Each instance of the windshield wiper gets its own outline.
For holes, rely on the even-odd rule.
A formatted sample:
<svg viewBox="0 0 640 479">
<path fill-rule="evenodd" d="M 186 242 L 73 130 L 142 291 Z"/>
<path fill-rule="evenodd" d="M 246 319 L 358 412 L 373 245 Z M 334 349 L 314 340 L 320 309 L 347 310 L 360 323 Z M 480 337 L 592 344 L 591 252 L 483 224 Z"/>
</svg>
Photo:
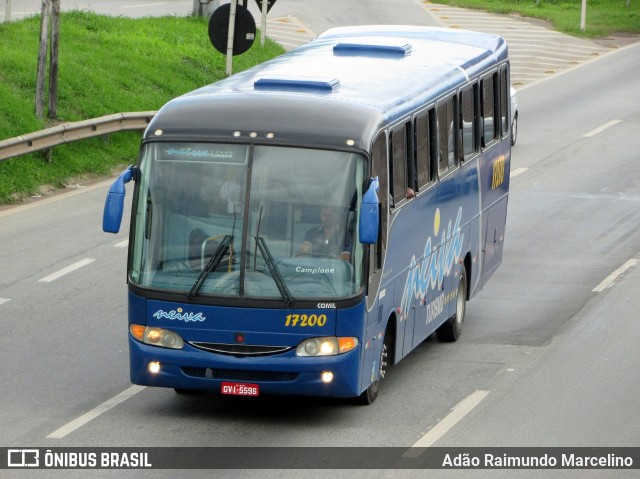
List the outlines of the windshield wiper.
<svg viewBox="0 0 640 479">
<path fill-rule="evenodd" d="M 256 244 L 262 255 L 281 295 L 284 300 L 286 305 L 290 308 L 295 305 L 295 300 L 291 294 L 274 260 L 263 238 L 258 236 L 255 237 Z"/>
<path fill-rule="evenodd" d="M 203 285 L 205 280 L 211 272 L 215 270 L 229 250 L 233 241 L 233 235 L 225 235 L 221 242 L 203 270 L 202 270 L 191 289 L 187 297 L 188 297 L 189 301 L 193 301 L 196 296 Z"/>
</svg>

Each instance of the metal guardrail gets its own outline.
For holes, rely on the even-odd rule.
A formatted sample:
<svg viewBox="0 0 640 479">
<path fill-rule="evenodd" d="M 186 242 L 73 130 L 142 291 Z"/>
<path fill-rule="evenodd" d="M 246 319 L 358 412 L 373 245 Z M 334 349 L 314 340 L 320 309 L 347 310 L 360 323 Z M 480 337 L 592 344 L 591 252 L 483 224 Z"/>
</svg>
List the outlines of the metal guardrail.
<svg viewBox="0 0 640 479">
<path fill-rule="evenodd" d="M 146 128 L 155 114 L 155 110 L 145 112 L 119 113 L 97 118 L 75 122 L 63 123 L 47 129 L 0 141 L 0 161 L 54 147 L 62 144 L 95 137 L 121 131 L 136 130 L 142 130 Z"/>
</svg>

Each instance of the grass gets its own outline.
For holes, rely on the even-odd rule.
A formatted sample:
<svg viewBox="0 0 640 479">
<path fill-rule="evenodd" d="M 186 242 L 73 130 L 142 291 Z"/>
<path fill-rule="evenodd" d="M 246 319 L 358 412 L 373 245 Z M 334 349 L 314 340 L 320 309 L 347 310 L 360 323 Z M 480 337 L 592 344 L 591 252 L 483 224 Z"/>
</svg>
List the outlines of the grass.
<svg viewBox="0 0 640 479">
<path fill-rule="evenodd" d="M 586 12 L 586 28 L 583 33 L 580 28 L 581 8 L 581 0 L 525 0 L 505 1 L 501 0 L 433 0 L 433 3 L 439 3 L 459 7 L 481 9 L 494 13 L 506 14 L 515 13 L 548 21 L 559 31 L 576 36 L 591 37 L 605 37 L 619 32 L 630 33 L 640 33 L 640 0 L 630 0 L 630 6 L 627 8 L 627 0 L 588 0 Z"/>
<path fill-rule="evenodd" d="M 207 32 L 207 20 L 195 17 L 167 17 L 134 19 L 104 16 L 82 11 L 62 12 L 59 57 L 58 122 L 84 120 L 114 113 L 157 110 L 169 99 L 225 77 L 226 58 L 211 47 Z M 50 163 L 37 153 L 0 162 L 0 204 L 14 203 L 48 188 L 59 188 L 76 181 L 78 177 L 95 177 L 107 174 L 135 161 L 142 132 L 125 132 L 55 147 Z M 34 113 L 34 104 L 40 22 L 39 16 L 0 25 L 0 139 L 11 138 L 51 126 L 52 122 L 38 119 Z M 234 57 L 234 73 L 267 60 L 283 52 L 282 48 L 269 40 L 263 49 L 257 40 L 247 53 Z"/>
</svg>

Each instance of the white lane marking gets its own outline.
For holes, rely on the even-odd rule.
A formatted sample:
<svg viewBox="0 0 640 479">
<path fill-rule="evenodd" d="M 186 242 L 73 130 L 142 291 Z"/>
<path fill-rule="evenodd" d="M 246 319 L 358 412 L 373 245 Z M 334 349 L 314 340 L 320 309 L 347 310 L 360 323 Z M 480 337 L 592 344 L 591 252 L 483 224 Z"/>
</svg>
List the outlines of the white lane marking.
<svg viewBox="0 0 640 479">
<path fill-rule="evenodd" d="M 88 412 L 65 425 L 48 435 L 47 438 L 55 439 L 59 439 L 63 438 L 72 432 L 79 428 L 128 399 L 145 389 L 145 386 L 134 385 L 116 396 L 110 399 Z"/>
<path fill-rule="evenodd" d="M 63 276 L 83 267 L 97 260 L 93 258 L 85 258 L 54 273 L 39 280 L 39 282 L 51 282 Z"/>
<path fill-rule="evenodd" d="M 448 415 L 415 443 L 402 457 L 418 457 L 423 452 L 418 448 L 425 448 L 431 446 L 480 403 L 489 393 L 489 391 L 477 390 L 466 398 L 459 402 Z"/>
<path fill-rule="evenodd" d="M 0 298 L 0 305 L 8 302 L 12 299 L 10 298 Z"/>
<path fill-rule="evenodd" d="M 129 241 L 128 239 L 114 245 L 115 248 L 127 248 L 129 243 Z"/>
<path fill-rule="evenodd" d="M 621 123 L 621 120 L 613 120 L 583 135 L 583 137 L 588 138 L 592 137 L 600 133 L 601 133 L 607 129 L 620 123 Z"/>
<path fill-rule="evenodd" d="M 630 259 L 606 278 L 598 285 L 591 291 L 598 293 L 612 286 L 619 277 L 623 274 L 629 269 L 636 265 L 639 261 L 636 259 Z"/>
<path fill-rule="evenodd" d="M 515 177 L 527 171 L 529 169 L 528 168 L 524 168 L 519 168 L 512 171 L 511 170 L 510 177 L 511 178 Z"/>
</svg>

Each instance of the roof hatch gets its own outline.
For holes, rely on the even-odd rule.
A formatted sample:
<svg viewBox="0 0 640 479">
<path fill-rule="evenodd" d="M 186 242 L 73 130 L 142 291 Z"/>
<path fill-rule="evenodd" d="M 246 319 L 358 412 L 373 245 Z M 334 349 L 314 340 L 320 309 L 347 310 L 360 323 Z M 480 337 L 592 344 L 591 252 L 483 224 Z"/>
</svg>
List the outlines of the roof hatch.
<svg viewBox="0 0 640 479">
<path fill-rule="evenodd" d="M 387 44 L 348 43 L 338 43 L 333 48 L 334 55 L 345 56 L 386 56 L 398 58 L 402 58 L 412 53 L 412 45 L 407 43 Z"/>
<path fill-rule="evenodd" d="M 340 81 L 336 79 L 304 78 L 287 78 L 283 77 L 269 78 L 259 78 L 254 83 L 254 90 L 273 91 L 282 91 L 312 93 L 332 93 L 336 91 L 340 88 Z"/>
</svg>

